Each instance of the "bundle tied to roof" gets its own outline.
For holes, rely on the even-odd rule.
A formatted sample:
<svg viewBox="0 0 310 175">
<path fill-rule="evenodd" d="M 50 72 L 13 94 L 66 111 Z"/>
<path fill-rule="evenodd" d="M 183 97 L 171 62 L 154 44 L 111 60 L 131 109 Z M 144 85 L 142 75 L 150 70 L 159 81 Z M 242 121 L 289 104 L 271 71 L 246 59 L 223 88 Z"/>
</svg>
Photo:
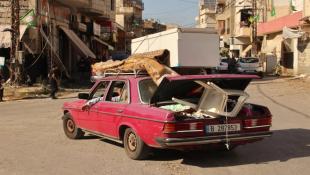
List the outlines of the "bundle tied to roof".
<svg viewBox="0 0 310 175">
<path fill-rule="evenodd" d="M 110 60 L 106 62 L 102 62 L 94 64 L 92 67 L 94 72 L 98 74 L 103 74 L 105 71 L 110 70 L 114 70 L 117 72 L 131 72 L 139 70 L 145 70 L 151 77 L 156 84 L 159 85 L 163 77 L 167 76 L 171 76 L 178 75 L 178 74 L 167 66 L 168 62 L 169 55 L 169 51 L 167 50 L 160 50 L 156 51 L 150 52 L 145 53 L 135 54 L 131 56 L 125 60 L 121 61 L 114 61 Z"/>
</svg>

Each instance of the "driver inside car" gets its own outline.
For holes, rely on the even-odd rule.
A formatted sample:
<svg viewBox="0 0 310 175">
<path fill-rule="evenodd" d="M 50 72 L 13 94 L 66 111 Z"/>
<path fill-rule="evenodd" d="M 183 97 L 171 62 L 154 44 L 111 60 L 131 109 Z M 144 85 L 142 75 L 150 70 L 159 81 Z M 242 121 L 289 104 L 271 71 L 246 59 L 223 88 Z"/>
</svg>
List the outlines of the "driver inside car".
<svg viewBox="0 0 310 175">
<path fill-rule="evenodd" d="M 125 99 L 121 97 L 123 96 L 122 94 L 127 92 L 128 91 L 123 89 L 126 89 L 125 86 L 125 85 L 122 81 L 122 83 L 117 82 L 114 86 L 112 93 L 112 95 L 109 100 L 108 98 L 107 101 L 116 102 L 120 102 L 125 100 Z M 104 94 L 100 95 L 102 96 L 86 101 L 88 102 L 84 104 L 82 108 L 82 110 L 88 110 L 94 105 L 99 102 L 104 100 Z"/>
</svg>

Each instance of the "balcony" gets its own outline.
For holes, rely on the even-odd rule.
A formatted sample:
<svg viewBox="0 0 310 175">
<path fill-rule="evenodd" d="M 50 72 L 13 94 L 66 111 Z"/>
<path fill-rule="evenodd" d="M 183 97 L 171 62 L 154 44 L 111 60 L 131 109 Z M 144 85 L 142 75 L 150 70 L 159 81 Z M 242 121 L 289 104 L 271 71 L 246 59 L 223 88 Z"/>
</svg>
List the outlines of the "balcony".
<svg viewBox="0 0 310 175">
<path fill-rule="evenodd" d="M 89 0 L 55 0 L 58 2 L 64 5 L 71 7 L 80 8 L 84 8 L 82 7 L 88 6 L 89 2 Z"/>
<path fill-rule="evenodd" d="M 90 15 L 96 16 L 100 15 L 104 15 L 106 12 L 105 13 L 106 5 L 107 5 L 104 0 L 87 0 L 88 4 L 80 8 L 81 11 Z"/>
<path fill-rule="evenodd" d="M 218 4 L 225 4 L 226 2 L 226 0 L 217 0 Z"/>
<path fill-rule="evenodd" d="M 124 7 L 133 7 L 137 8 L 141 10 L 144 10 L 144 3 L 140 0 L 126 0 L 124 3 Z"/>
<path fill-rule="evenodd" d="M 119 7 L 117 10 L 117 14 L 123 14 L 127 15 L 130 14 L 134 14 L 134 7 Z"/>
<path fill-rule="evenodd" d="M 242 27 L 236 30 L 236 37 L 250 37 L 251 35 L 251 28 L 249 27 Z"/>
</svg>

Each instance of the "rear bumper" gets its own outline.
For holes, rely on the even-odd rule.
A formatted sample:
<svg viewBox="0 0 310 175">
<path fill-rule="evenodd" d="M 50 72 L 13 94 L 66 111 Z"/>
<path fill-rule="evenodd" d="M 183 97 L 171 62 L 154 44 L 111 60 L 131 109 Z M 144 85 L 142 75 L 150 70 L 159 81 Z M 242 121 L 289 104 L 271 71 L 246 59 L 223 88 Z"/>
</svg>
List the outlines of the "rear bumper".
<svg viewBox="0 0 310 175">
<path fill-rule="evenodd" d="M 257 133 L 253 133 L 233 134 L 229 134 L 228 136 L 224 135 L 214 136 L 198 137 L 192 138 L 158 138 L 156 139 L 157 143 L 161 145 L 163 147 L 170 147 L 183 146 L 200 145 L 209 144 L 224 143 L 228 140 L 230 142 L 239 141 L 243 141 L 247 142 L 248 141 L 259 140 L 268 137 L 272 136 L 272 132 L 255 132 Z"/>
</svg>

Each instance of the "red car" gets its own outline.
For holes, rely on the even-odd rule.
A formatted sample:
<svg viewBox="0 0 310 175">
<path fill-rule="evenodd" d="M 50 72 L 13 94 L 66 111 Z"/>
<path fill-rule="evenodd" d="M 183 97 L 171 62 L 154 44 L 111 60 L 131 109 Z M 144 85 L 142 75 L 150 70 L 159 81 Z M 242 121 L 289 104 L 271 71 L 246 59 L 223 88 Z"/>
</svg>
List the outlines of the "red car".
<svg viewBox="0 0 310 175">
<path fill-rule="evenodd" d="M 79 100 L 64 104 L 63 109 L 64 113 L 63 120 L 63 126 L 65 134 L 72 139 L 78 139 L 83 137 L 86 132 L 112 140 L 122 142 L 128 156 L 133 159 L 146 159 L 152 148 L 167 149 L 165 148 L 183 150 L 226 145 L 226 147 L 231 149 L 237 146 L 261 140 L 266 137 L 271 136 L 270 128 L 272 121 L 272 116 L 268 108 L 259 105 L 244 103 L 248 96 L 244 91 L 252 79 L 259 78 L 254 75 L 191 75 L 185 76 L 165 77 L 158 87 L 149 76 L 135 75 L 118 75 L 103 78 L 97 81 L 89 93 L 83 93 L 79 94 Z"/>
</svg>

